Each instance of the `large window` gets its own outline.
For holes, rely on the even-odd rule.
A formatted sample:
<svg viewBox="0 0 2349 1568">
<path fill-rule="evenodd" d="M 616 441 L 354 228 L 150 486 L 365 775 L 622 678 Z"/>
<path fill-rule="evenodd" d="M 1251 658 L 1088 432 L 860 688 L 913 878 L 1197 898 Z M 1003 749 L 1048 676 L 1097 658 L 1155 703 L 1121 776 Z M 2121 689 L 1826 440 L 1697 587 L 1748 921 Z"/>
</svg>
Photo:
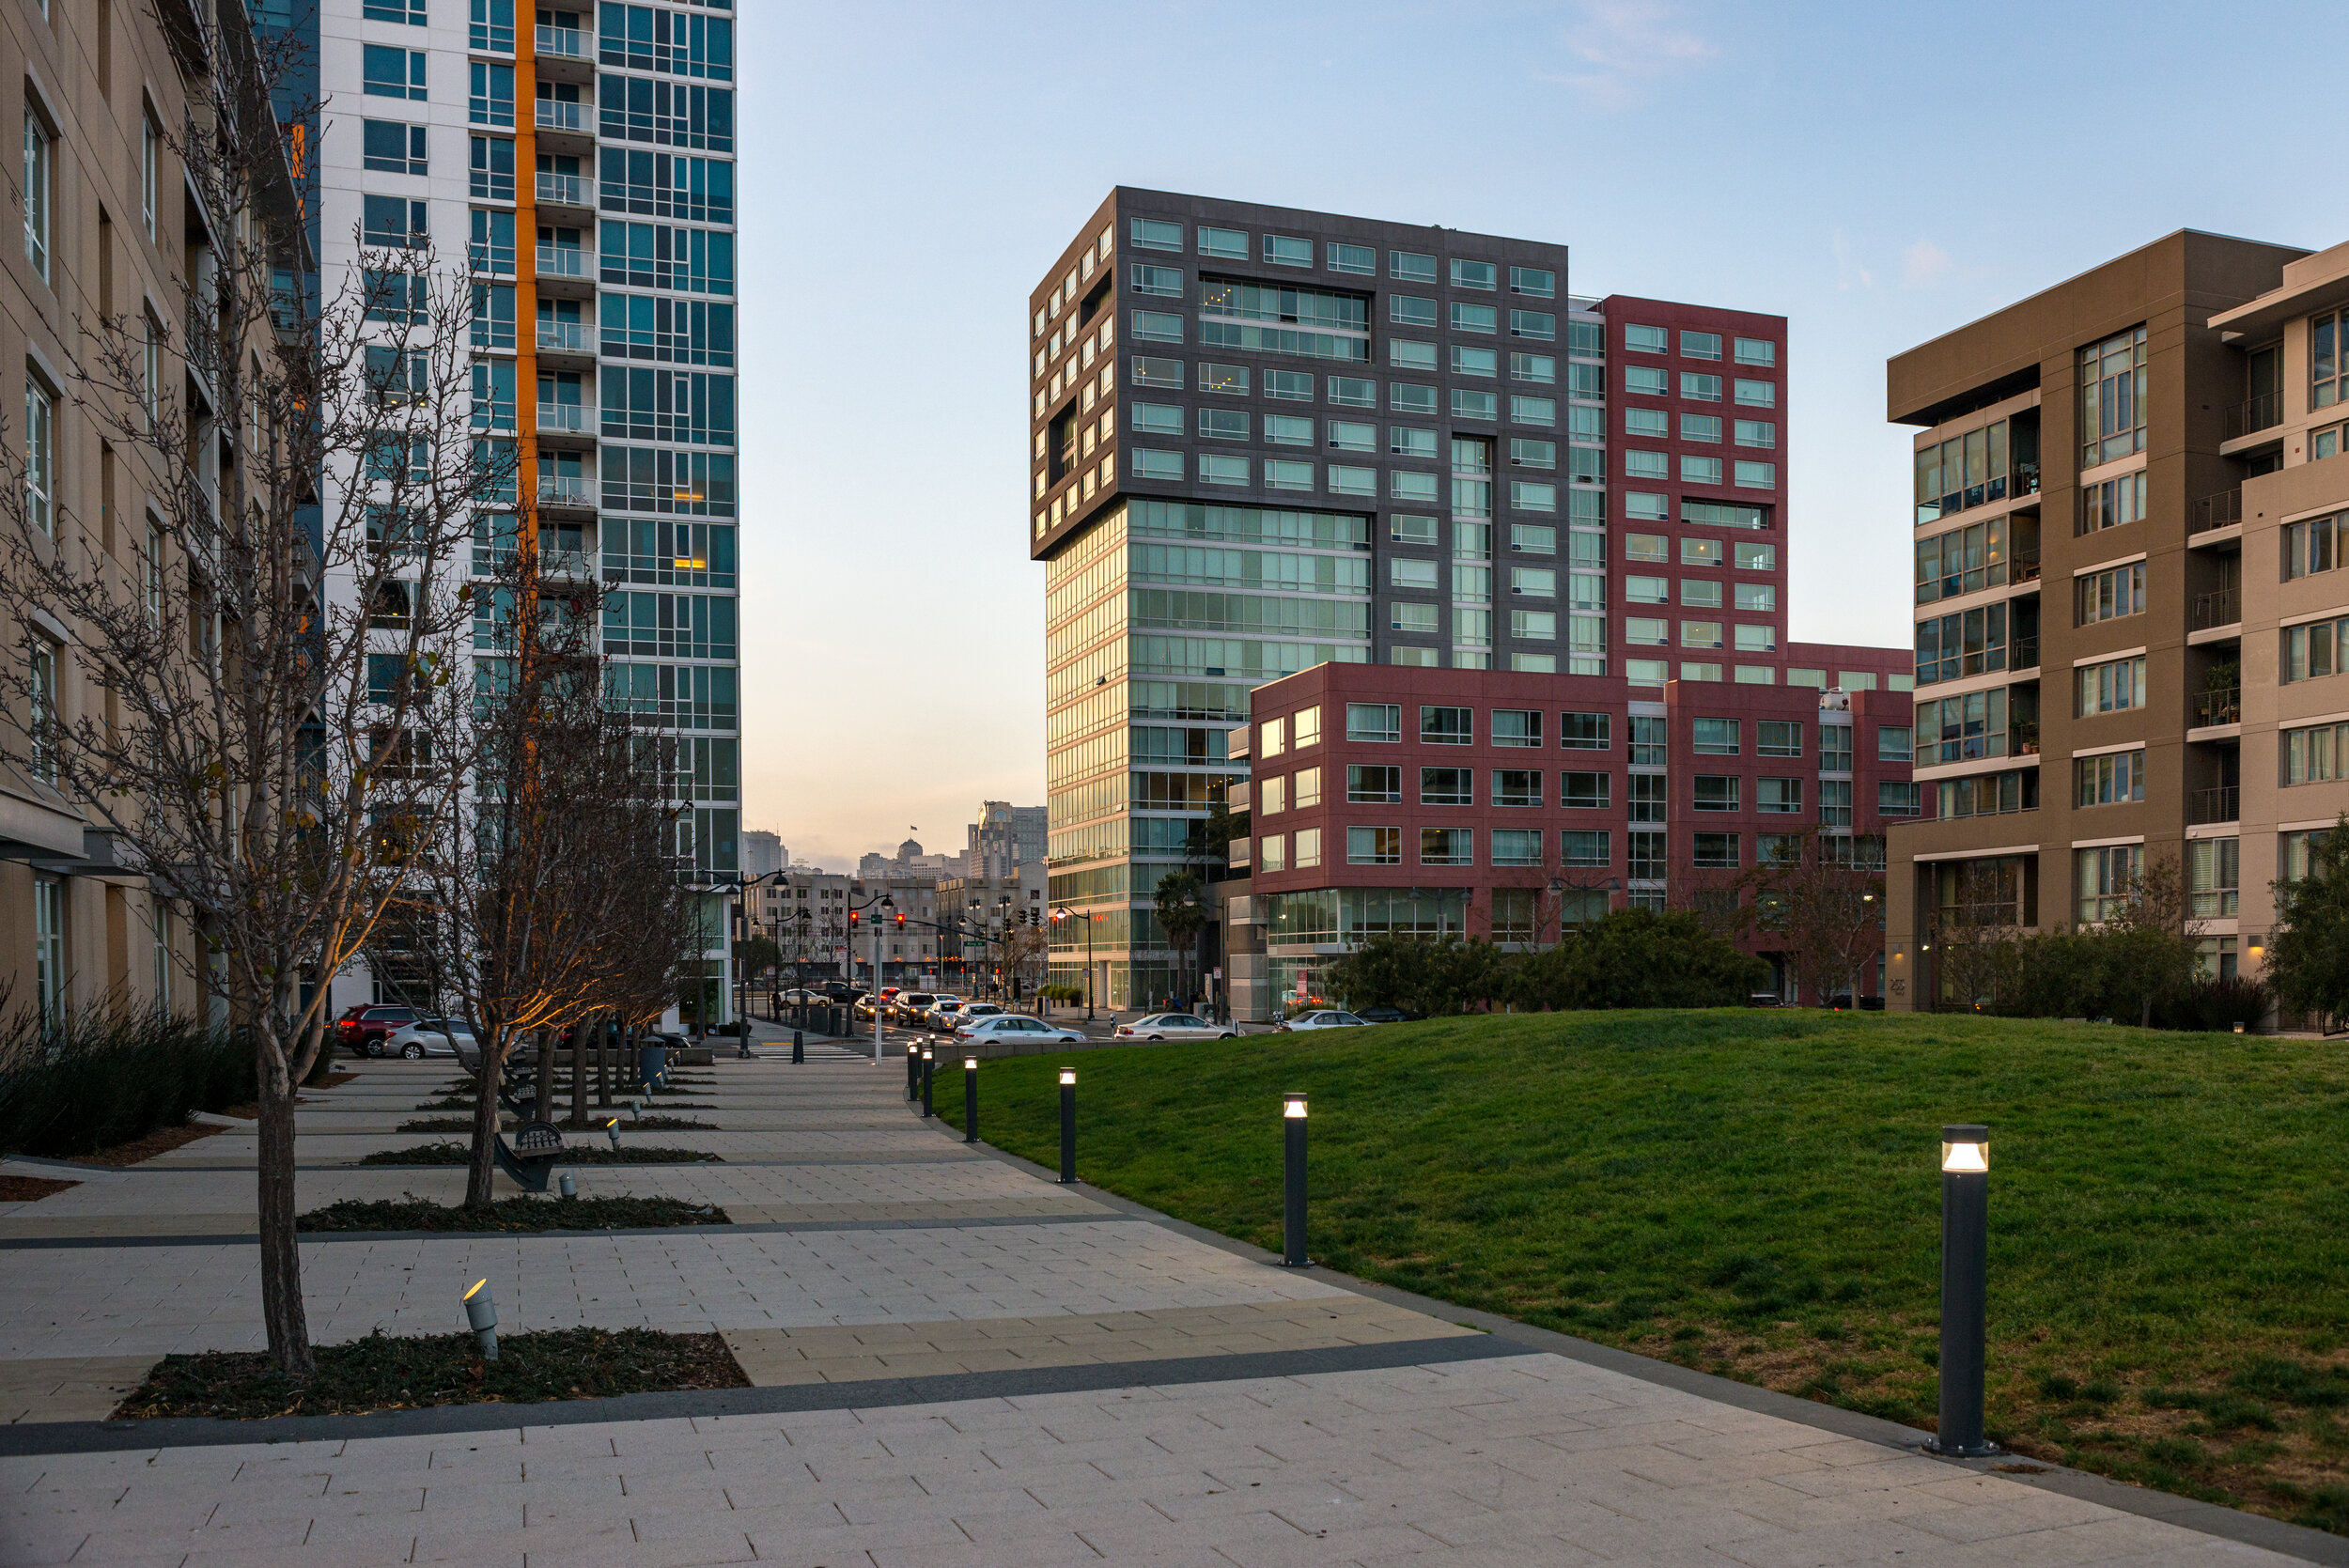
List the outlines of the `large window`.
<svg viewBox="0 0 2349 1568">
<path fill-rule="evenodd" d="M 2118 914 L 2129 902 L 2135 882 L 2143 874 L 2143 845 L 2102 846 L 2077 850 L 2075 883 L 2077 901 L 2077 919 L 2084 924 L 2100 924 Z"/>
<path fill-rule="evenodd" d="M 1941 782 L 1937 786 L 1937 816 L 1946 819 L 2038 810 L 2040 775 L 2038 768 L 2026 768 Z"/>
<path fill-rule="evenodd" d="M 1916 681 L 1920 686 L 2007 669 L 2008 605 L 2001 603 L 1920 621 L 1916 629 Z"/>
<path fill-rule="evenodd" d="M 2349 312 L 2334 312 L 2313 318 L 2310 322 L 2311 408 L 2326 408 L 2343 401 L 2344 391 L 2349 391 Z"/>
<path fill-rule="evenodd" d="M 2077 579 L 2076 622 L 2080 626 L 2142 613 L 2146 608 L 2146 563 L 2141 561 L 2083 575 Z"/>
<path fill-rule="evenodd" d="M 2077 670 L 2078 711 L 2081 716 L 2139 708 L 2146 706 L 2146 657 L 2140 656 L 2083 666 Z"/>
<path fill-rule="evenodd" d="M 2142 748 L 2076 759 L 2077 803 L 2080 808 L 2108 804 L 2139 802 L 2144 800 L 2144 752 Z"/>
<path fill-rule="evenodd" d="M 23 163 L 23 201 L 25 256 L 36 273 L 45 281 L 50 277 L 51 241 L 51 137 L 36 112 L 28 105 L 24 112 Z"/>
<path fill-rule="evenodd" d="M 27 517 L 44 535 L 54 536 L 54 447 L 55 396 L 37 380 L 27 375 L 25 403 L 25 490 Z"/>
<path fill-rule="evenodd" d="M 1474 802 L 1473 770 L 1464 768 L 1437 768 L 1423 767 L 1420 769 L 1419 800 L 1422 805 L 1472 806 Z"/>
<path fill-rule="evenodd" d="M 1346 738 L 1350 741 L 1393 742 L 1400 741 L 1400 705 L 1348 703 L 1347 707 L 1347 724 Z"/>
<path fill-rule="evenodd" d="M 2282 731 L 2280 737 L 2282 784 L 2288 785 L 2337 781 L 2349 776 L 2349 723 L 2328 723 Z"/>
<path fill-rule="evenodd" d="M 2279 676 L 2282 684 L 2334 675 L 2343 670 L 2343 656 L 2349 656 L 2349 616 L 2285 628 L 2279 633 Z"/>
<path fill-rule="evenodd" d="M 2148 474 L 2141 469 L 2134 473 L 2080 488 L 2081 505 L 2076 534 L 2082 535 L 2139 520 L 2146 515 Z"/>
<path fill-rule="evenodd" d="M 2286 581 L 2333 570 L 2340 565 L 2336 536 L 2343 519 L 2338 515 L 2309 520 L 2285 525 L 2281 532 L 2282 575 Z"/>
<path fill-rule="evenodd" d="M 1401 829 L 1397 827 L 1348 827 L 1347 831 L 1347 864 L 1400 864 Z"/>
<path fill-rule="evenodd" d="M 1350 803 L 1400 804 L 1402 800 L 1401 768 L 1393 766 L 1348 765 L 1346 800 Z"/>
<path fill-rule="evenodd" d="M 2007 584 L 2010 576 L 2009 517 L 2000 517 L 1917 541 L 1915 548 L 1915 602 L 1921 604 Z"/>
<path fill-rule="evenodd" d="M 2192 840 L 2186 844 L 2186 864 L 2190 919 L 2234 919 L 2239 913 L 2239 838 L 2227 837 Z"/>
<path fill-rule="evenodd" d="M 1916 707 L 1914 763 L 1921 767 L 2024 753 L 2027 744 L 2019 727 L 2009 737 L 2010 693 L 2005 688 L 1921 702 Z M 2035 735 L 2027 742 L 2035 747 Z"/>
<path fill-rule="evenodd" d="M 1463 706 L 1423 706 L 1420 709 L 1420 740 L 1425 744 L 1468 745 L 1473 741 L 1473 709 Z"/>
<path fill-rule="evenodd" d="M 2141 326 L 2079 351 L 2080 467 L 2088 468 L 2144 451 L 2146 435 L 2147 330 Z"/>
<path fill-rule="evenodd" d="M 1561 715 L 1561 748 L 1603 751 L 1610 749 L 1610 715 L 1605 712 L 1567 712 Z"/>
<path fill-rule="evenodd" d="M 2003 420 L 1917 450 L 1914 475 L 1915 520 L 1921 523 L 2015 495 L 2034 494 L 2039 487 L 2035 423 Z"/>
<path fill-rule="evenodd" d="M 1420 864 L 1435 866 L 1469 866 L 1474 864 L 1473 845 L 1473 829 L 1423 828 L 1420 831 Z"/>
<path fill-rule="evenodd" d="M 1276 287 L 1225 280 L 1201 280 L 1200 340 L 1203 345 L 1252 351 L 1366 362 L 1370 358 L 1367 302 L 1361 297 L 1306 288 Z"/>
</svg>

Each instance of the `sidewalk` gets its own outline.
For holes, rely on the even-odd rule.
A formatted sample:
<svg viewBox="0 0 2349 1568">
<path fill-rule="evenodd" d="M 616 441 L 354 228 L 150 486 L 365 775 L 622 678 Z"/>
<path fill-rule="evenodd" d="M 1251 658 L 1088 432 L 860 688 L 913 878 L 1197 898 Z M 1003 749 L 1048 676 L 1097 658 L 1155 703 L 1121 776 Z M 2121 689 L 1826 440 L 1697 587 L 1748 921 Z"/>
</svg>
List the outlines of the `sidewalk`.
<svg viewBox="0 0 2349 1568">
<path fill-rule="evenodd" d="M 906 1105 L 901 1062 L 874 1066 L 854 1042 L 810 1042 L 804 1066 L 762 1041 L 757 1062 L 718 1058 L 702 1116 L 726 1146 L 724 1165 L 582 1168 L 583 1191 L 663 1192 L 724 1203 L 739 1224 L 725 1229 L 572 1235 L 318 1238 L 303 1247 L 313 1332 L 321 1341 L 459 1328 L 462 1285 L 490 1276 L 508 1329 L 578 1323 L 723 1331 L 755 1387 L 744 1390 L 266 1423 L 98 1423 L 106 1392 L 166 1349 L 259 1345 L 253 1248 L 173 1230 L 191 1215 L 250 1217 L 250 1171 L 141 1166 L 0 1215 L 0 1226 L 86 1219 L 151 1229 L 86 1245 L 0 1230 L 18 1265 L 0 1284 L 0 1391 L 14 1392 L 0 1437 L 0 1564 L 699 1564 L 767 1560 L 823 1568 L 1120 1562 L 1250 1568 L 1296 1563 L 1488 1568 L 1608 1560 L 1651 1564 L 2261 1564 L 2319 1560 L 2340 1543 L 2232 1514 L 2216 1523 L 2305 1553 L 2287 1557 L 2172 1523 L 2216 1515 L 2197 1503 L 2112 1489 L 2131 1510 L 1913 1452 L 1889 1425 L 1709 1380 L 1520 1329 L 1297 1270 L 976 1147 Z M 439 1065 L 380 1063 L 304 1114 L 304 1143 L 398 1146 L 395 1115 L 446 1078 Z M 331 1192 L 451 1196 L 456 1172 L 343 1167 L 303 1172 L 303 1206 Z M 250 1138 L 227 1133 L 189 1146 L 221 1166 Z"/>
</svg>

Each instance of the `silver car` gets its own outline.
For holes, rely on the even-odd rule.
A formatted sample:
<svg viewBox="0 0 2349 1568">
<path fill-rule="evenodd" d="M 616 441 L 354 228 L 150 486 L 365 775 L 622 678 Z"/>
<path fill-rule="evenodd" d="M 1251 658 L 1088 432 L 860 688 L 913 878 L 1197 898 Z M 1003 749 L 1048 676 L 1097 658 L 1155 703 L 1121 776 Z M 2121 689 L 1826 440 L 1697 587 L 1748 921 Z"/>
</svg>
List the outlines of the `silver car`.
<svg viewBox="0 0 2349 1568">
<path fill-rule="evenodd" d="M 1342 1028 L 1369 1027 L 1365 1019 L 1341 1010 L 1318 1010 L 1275 1024 L 1276 1032 L 1302 1032 Z"/>
<path fill-rule="evenodd" d="M 1159 1041 L 1236 1038 L 1236 1032 L 1228 1027 L 1212 1023 L 1189 1014 L 1167 1013 L 1147 1016 L 1115 1029 L 1115 1038 Z"/>
<path fill-rule="evenodd" d="M 468 1024 L 460 1019 L 426 1017 L 388 1033 L 369 1053 L 414 1060 L 431 1057 L 454 1057 L 468 1067 L 479 1060 L 479 1046 Z"/>
<path fill-rule="evenodd" d="M 954 1038 L 957 1043 L 987 1042 L 1044 1043 L 1083 1043 L 1089 1038 L 1081 1032 L 1048 1024 L 1032 1017 L 1007 1013 L 974 1019 L 955 1029 Z"/>
</svg>

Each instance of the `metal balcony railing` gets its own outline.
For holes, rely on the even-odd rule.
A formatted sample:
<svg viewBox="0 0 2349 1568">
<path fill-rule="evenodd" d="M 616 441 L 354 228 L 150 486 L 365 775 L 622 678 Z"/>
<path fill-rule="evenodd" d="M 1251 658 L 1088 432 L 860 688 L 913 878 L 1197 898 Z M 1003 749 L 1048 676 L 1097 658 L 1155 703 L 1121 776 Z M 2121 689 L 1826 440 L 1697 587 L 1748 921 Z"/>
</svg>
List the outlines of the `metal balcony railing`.
<svg viewBox="0 0 2349 1568">
<path fill-rule="evenodd" d="M 2238 488 L 2205 497 L 2194 503 L 2189 515 L 2189 536 L 2239 523 L 2242 520 L 2242 491 Z"/>
<path fill-rule="evenodd" d="M 577 581 L 591 580 L 596 575 L 593 558 L 584 551 L 540 551 L 537 557 L 539 573 L 545 577 Z"/>
<path fill-rule="evenodd" d="M 591 124 L 589 104 L 546 98 L 535 99 L 535 125 L 541 130 L 587 133 Z"/>
<path fill-rule="evenodd" d="M 589 253 L 581 247 L 539 245 L 537 255 L 537 272 L 546 276 L 583 279 L 588 275 L 587 259 Z"/>
<path fill-rule="evenodd" d="M 587 476 L 541 473 L 538 477 L 537 496 L 538 504 L 576 507 L 593 506 L 592 481 Z"/>
<path fill-rule="evenodd" d="M 596 201 L 596 182 L 592 177 L 540 170 L 536 175 L 537 198 L 540 203 L 576 208 L 594 208 Z"/>
<path fill-rule="evenodd" d="M 2241 602 L 2239 589 L 2229 588 L 2196 596 L 2193 613 L 2193 628 L 2197 630 L 2213 629 L 2236 624 L 2241 620 Z"/>
<path fill-rule="evenodd" d="M 2036 635 L 2015 638 L 2012 647 L 2012 669 L 2018 671 L 2036 668 L 2040 661 L 2039 640 Z"/>
<path fill-rule="evenodd" d="M 2042 572 L 2041 557 L 2036 551 L 2027 552 L 2016 551 L 2010 561 L 2009 581 L 2013 585 L 2039 580 Z"/>
<path fill-rule="evenodd" d="M 540 349 L 582 353 L 592 352 L 587 336 L 587 325 L 584 321 L 542 320 L 537 323 L 537 345 Z"/>
<path fill-rule="evenodd" d="M 586 30 L 538 24 L 536 29 L 536 51 L 538 54 L 564 59 L 586 61 L 592 59 L 591 36 Z"/>
<path fill-rule="evenodd" d="M 2187 820 L 2190 826 L 2239 821 L 2240 785 L 2224 785 L 2189 792 L 2187 802 Z"/>
<path fill-rule="evenodd" d="M 2219 691 L 2208 691 L 2196 694 L 2193 699 L 2190 727 L 2197 728 L 2230 725 L 2240 723 L 2240 688 L 2232 688 Z"/>
<path fill-rule="evenodd" d="M 582 405 L 542 402 L 538 405 L 537 426 L 540 432 L 552 433 L 583 434 L 589 430 L 586 411 Z"/>
<path fill-rule="evenodd" d="M 2233 439 L 2278 426 L 2281 420 L 2281 400 L 2280 392 L 2261 395 L 2231 407 L 2226 411 L 2225 439 Z"/>
</svg>

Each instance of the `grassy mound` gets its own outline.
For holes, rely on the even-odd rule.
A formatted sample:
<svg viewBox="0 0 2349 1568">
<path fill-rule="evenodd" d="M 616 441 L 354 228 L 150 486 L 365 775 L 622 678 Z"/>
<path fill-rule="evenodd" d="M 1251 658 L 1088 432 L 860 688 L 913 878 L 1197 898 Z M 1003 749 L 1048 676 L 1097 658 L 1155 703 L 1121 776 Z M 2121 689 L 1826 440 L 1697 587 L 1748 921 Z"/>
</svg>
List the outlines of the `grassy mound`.
<svg viewBox="0 0 2349 1568">
<path fill-rule="evenodd" d="M 1057 1071 L 1078 1068 L 1081 1172 L 1087 1180 L 1198 1223 L 1278 1250 L 1282 1190 L 1282 1092 L 1310 1094 L 1314 1254 L 1353 1274 L 1929 1428 L 1937 1405 L 1939 1126 L 1981 1120 L 1992 1129 L 1988 1421 L 1993 1435 L 2028 1452 L 2349 1533 L 2349 1166 L 2341 1157 L 2349 1054 L 2316 1042 L 1967 1017 L 1740 1010 L 1454 1018 L 1340 1032 L 995 1061 L 982 1066 L 983 1136 L 1044 1165 L 1057 1163 Z M 958 1124 L 958 1094 L 939 1109 Z"/>
</svg>

